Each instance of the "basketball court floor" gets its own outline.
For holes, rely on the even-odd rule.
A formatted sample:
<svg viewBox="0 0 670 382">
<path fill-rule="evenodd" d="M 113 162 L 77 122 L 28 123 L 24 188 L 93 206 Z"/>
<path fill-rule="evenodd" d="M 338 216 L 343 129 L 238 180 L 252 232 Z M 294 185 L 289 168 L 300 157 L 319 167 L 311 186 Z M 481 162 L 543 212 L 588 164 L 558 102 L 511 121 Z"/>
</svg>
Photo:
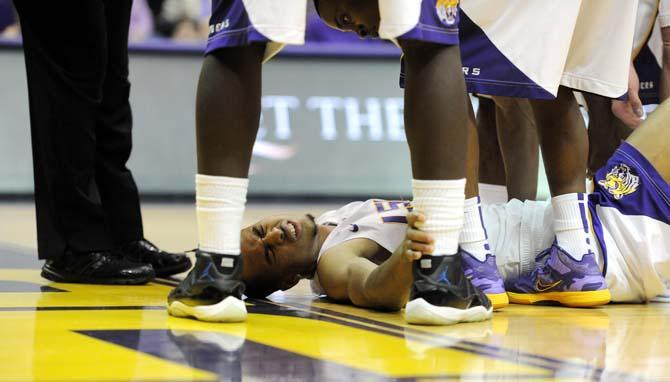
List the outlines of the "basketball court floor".
<svg viewBox="0 0 670 382">
<path fill-rule="evenodd" d="M 336 304 L 312 296 L 305 282 L 287 292 L 273 294 L 269 300 L 248 300 L 249 321 L 241 324 L 215 324 L 171 317 L 166 314 L 165 299 L 176 280 L 160 280 L 145 286 L 121 287 L 53 283 L 41 278 L 35 248 L 34 210 L 32 204 L 0 204 L 0 381 L 237 381 L 350 381 L 529 380 L 670 380 L 670 304 L 614 305 L 593 309 L 511 306 L 497 312 L 491 321 L 443 327 L 405 325 L 401 313 L 383 313 Z M 196 242 L 194 207 L 186 204 L 146 204 L 144 211 L 146 237 L 167 250 L 192 249 Z M 259 217 L 282 212 L 308 212 L 318 214 L 337 205 L 291 205 L 250 204 L 245 221 L 250 224 Z"/>
</svg>

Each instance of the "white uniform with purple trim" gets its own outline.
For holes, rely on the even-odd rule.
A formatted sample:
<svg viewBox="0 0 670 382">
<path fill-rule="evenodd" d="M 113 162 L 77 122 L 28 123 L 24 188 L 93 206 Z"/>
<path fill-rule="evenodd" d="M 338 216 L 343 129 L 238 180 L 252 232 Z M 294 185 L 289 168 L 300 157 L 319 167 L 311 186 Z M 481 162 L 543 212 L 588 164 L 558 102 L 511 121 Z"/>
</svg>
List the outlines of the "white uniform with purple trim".
<svg viewBox="0 0 670 382">
<path fill-rule="evenodd" d="M 323 244 L 318 256 L 318 262 L 325 252 L 337 245 L 352 239 L 363 238 L 373 240 L 391 253 L 398 247 L 405 237 L 407 222 L 406 217 L 410 203 L 406 201 L 368 200 L 364 202 L 353 202 L 339 209 L 324 213 L 316 219 L 316 223 L 322 225 L 332 225 L 336 226 Z M 318 294 L 326 294 L 318 280 L 317 274 L 311 283 L 313 291 Z"/>
<path fill-rule="evenodd" d="M 559 85 L 615 98 L 619 97 L 626 93 L 631 51 L 638 0 L 469 0 L 461 2 L 461 43 L 462 57 L 468 90 L 473 93 L 530 98 L 548 99 L 556 96 Z"/>
<path fill-rule="evenodd" d="M 304 44 L 306 23 L 307 0 L 213 0 L 209 37 L 207 43 L 206 53 L 222 48 L 248 45 L 255 42 L 267 43 L 265 59 L 269 59 L 286 44 Z M 418 40 L 448 45 L 458 45 L 459 14 L 458 0 L 378 0 L 380 15 L 379 34 L 381 38 Z"/>
<path fill-rule="evenodd" d="M 589 195 L 589 208 L 592 216 L 593 230 L 599 242 L 598 262 L 606 273 L 606 280 L 614 302 L 643 302 L 651 300 L 660 295 L 667 295 L 667 289 L 670 285 L 670 196 L 670 186 L 637 150 L 627 144 L 623 144 L 603 168 L 596 173 L 593 193 Z M 512 200 L 508 204 L 483 206 L 484 219 L 500 273 L 505 280 L 516 279 L 520 274 L 533 271 L 535 255 L 551 245 L 555 237 L 551 204 L 546 202 Z"/>
<path fill-rule="evenodd" d="M 635 148 L 624 143 L 595 177 L 595 191 L 589 195 L 589 207 L 592 217 L 593 231 L 599 242 L 598 261 L 604 271 L 613 302 L 644 302 L 665 294 L 670 286 L 670 199 L 670 186 Z M 501 276 L 507 282 L 533 270 L 535 257 L 551 245 L 555 237 L 551 203 L 545 202 L 512 200 L 504 205 L 482 205 L 484 221 Z M 323 214 L 316 220 L 318 224 L 337 225 L 324 244 L 318 257 L 336 245 L 355 238 L 365 238 L 375 241 L 390 252 L 394 251 L 405 237 L 408 202 L 391 202 L 378 200 L 350 203 L 340 209 Z M 312 289 L 319 294 L 324 293 L 316 277 L 312 282 Z"/>
</svg>

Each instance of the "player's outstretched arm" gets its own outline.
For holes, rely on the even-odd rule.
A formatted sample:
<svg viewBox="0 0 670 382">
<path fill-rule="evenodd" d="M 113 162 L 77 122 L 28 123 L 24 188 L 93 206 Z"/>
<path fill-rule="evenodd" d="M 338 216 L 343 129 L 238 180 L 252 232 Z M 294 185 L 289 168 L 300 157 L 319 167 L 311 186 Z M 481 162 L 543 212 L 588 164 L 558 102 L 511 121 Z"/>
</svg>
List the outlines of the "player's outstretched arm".
<svg viewBox="0 0 670 382">
<path fill-rule="evenodd" d="M 659 106 L 627 140 L 627 142 L 636 148 L 654 167 L 665 180 L 670 182 L 670 100 L 667 100 Z"/>
<path fill-rule="evenodd" d="M 343 301 L 349 301 L 358 306 L 384 310 L 399 310 L 405 305 L 408 299 L 412 282 L 412 262 L 419 259 L 422 253 L 432 253 L 432 237 L 428 234 L 417 229 L 417 224 L 421 224 L 424 219 L 423 215 L 411 212 L 408 216 L 408 227 L 405 240 L 394 252 L 388 260 L 378 266 L 368 259 L 374 252 L 379 250 L 379 245 L 367 239 L 354 239 L 333 248 L 324 254 L 319 265 L 319 277 L 321 284 L 330 298 Z"/>
</svg>

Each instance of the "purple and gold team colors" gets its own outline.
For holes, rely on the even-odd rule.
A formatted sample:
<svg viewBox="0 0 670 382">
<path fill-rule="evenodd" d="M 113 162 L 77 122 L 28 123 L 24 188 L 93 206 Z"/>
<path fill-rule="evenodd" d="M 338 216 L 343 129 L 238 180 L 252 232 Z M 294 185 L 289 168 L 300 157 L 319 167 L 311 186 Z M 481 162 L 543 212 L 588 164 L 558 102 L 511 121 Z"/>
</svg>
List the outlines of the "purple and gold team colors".
<svg viewBox="0 0 670 382">
<path fill-rule="evenodd" d="M 466 251 L 461 248 L 460 253 L 462 259 L 465 276 L 471 280 L 473 286 L 477 288 L 486 294 L 495 309 L 501 308 L 507 306 L 509 301 L 505 288 L 503 280 L 497 268 L 495 255 L 487 254 L 485 261 L 481 261 Z"/>
<path fill-rule="evenodd" d="M 529 304 L 548 302 L 557 302 L 566 306 L 581 307 L 607 304 L 611 298 L 605 279 L 595 259 L 595 255 L 591 253 L 584 256 L 581 261 L 576 260 L 558 246 L 554 244 L 536 258 L 536 267 L 530 275 L 522 277 L 511 285 L 508 289 L 509 298 L 512 303 Z"/>
<path fill-rule="evenodd" d="M 545 301 L 551 301 L 571 306 L 590 306 L 603 304 L 609 301 L 620 302 L 645 302 L 667 293 L 667 283 L 670 278 L 670 242 L 666 239 L 670 233 L 670 186 L 646 158 L 628 143 L 623 143 L 604 167 L 597 172 L 594 179 L 595 189 L 588 197 L 588 207 L 592 221 L 592 228 L 599 246 L 599 254 L 585 254 L 580 262 L 555 245 L 537 256 L 533 272 L 510 279 L 509 274 L 502 274 L 508 285 L 508 293 L 511 302 L 530 304 Z M 509 242 L 516 247 L 535 247 L 533 240 L 540 244 L 553 235 L 552 229 L 533 228 L 518 242 Z M 537 215 L 532 220 L 543 222 L 545 207 L 536 208 L 539 202 L 526 202 L 523 209 L 515 212 L 530 216 Z M 510 260 L 519 258 L 519 254 L 511 254 L 506 251 L 497 251 L 498 265 L 506 269 Z M 492 243 L 495 247 L 499 239 L 494 234 Z M 521 262 L 525 262 L 526 254 L 521 254 Z"/>
</svg>

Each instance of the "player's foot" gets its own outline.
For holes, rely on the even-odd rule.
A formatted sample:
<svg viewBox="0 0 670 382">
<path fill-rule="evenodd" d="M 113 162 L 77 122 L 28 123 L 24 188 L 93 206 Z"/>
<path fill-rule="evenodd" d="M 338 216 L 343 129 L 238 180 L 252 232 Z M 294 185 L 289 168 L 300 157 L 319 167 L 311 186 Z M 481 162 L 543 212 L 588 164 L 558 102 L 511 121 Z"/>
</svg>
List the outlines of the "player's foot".
<svg viewBox="0 0 670 382">
<path fill-rule="evenodd" d="M 142 265 L 122 259 L 109 252 L 91 252 L 76 254 L 68 252 L 56 260 L 47 260 L 42 268 L 41 276 L 52 281 L 64 283 L 116 284 L 125 285 L 136 285 L 148 283 L 155 275 L 151 265 Z"/>
<path fill-rule="evenodd" d="M 555 244 L 536 257 L 536 267 L 530 275 L 523 276 L 508 287 L 508 294 L 511 302 L 521 304 L 531 304 L 551 302 L 573 307 L 587 307 L 607 304 L 611 298 L 606 282 L 598 265 L 595 260 L 595 254 L 586 254 L 581 261 L 577 261 L 557 245 Z"/>
<path fill-rule="evenodd" d="M 462 256 L 464 272 L 466 277 L 470 279 L 473 285 L 484 293 L 490 300 L 494 309 L 504 308 L 510 303 L 504 286 L 504 282 L 498 271 L 495 256 L 487 254 L 485 261 L 480 261 L 468 252 L 461 249 L 460 252 Z"/>
<path fill-rule="evenodd" d="M 242 272 L 242 257 L 212 253 L 196 250 L 196 264 L 186 277 L 168 296 L 168 313 L 177 317 L 192 317 L 202 321 L 217 322 L 241 322 L 246 320 L 247 313 L 245 303 L 241 300 L 245 287 L 241 280 Z"/>
<path fill-rule="evenodd" d="M 473 286 L 471 281 L 464 275 L 461 254 L 448 256 L 424 256 L 413 264 L 414 280 L 409 301 L 405 309 L 405 318 L 408 323 L 430 325 L 449 325 L 461 322 L 471 322 L 482 321 L 492 317 L 492 306 L 485 294 Z"/>
<path fill-rule="evenodd" d="M 127 259 L 136 263 L 145 264 L 151 264 L 157 277 L 165 277 L 184 272 L 188 270 L 191 266 L 191 260 L 184 253 L 169 253 L 161 250 L 146 239 L 143 239 L 131 242 L 121 248 L 120 253 Z"/>
</svg>

